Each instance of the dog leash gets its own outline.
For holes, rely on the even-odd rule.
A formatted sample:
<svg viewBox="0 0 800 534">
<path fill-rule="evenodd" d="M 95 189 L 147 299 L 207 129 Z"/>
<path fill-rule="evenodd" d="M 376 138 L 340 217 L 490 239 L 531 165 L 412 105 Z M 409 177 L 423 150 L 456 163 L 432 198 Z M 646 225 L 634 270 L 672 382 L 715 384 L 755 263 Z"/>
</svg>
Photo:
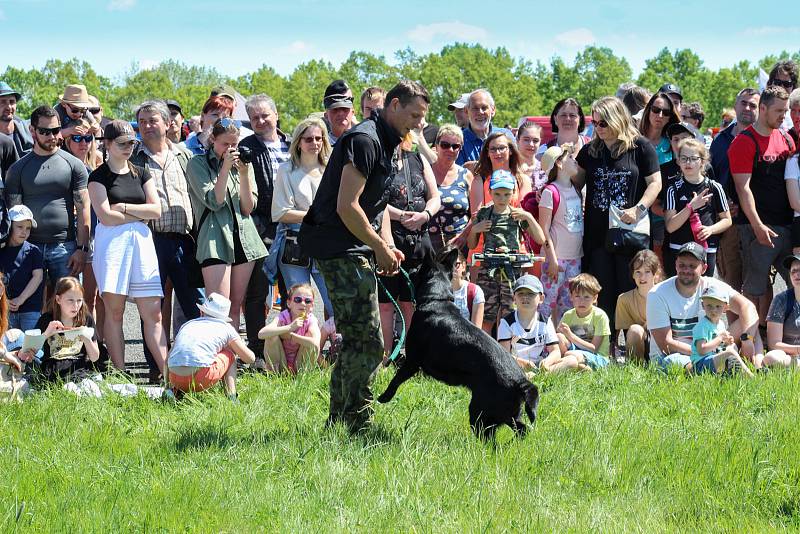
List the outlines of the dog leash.
<svg viewBox="0 0 800 534">
<path fill-rule="evenodd" d="M 398 302 L 393 297 L 381 281 L 380 277 L 376 275 L 377 282 L 394 307 L 396 312 L 400 318 L 402 327 L 398 341 L 388 359 L 390 361 L 395 361 L 405 343 L 406 337 L 406 328 L 404 316 Z M 399 267 L 400 274 L 404 277 L 410 293 L 412 305 L 416 307 L 414 288 L 409 275 L 402 267 Z"/>
</svg>

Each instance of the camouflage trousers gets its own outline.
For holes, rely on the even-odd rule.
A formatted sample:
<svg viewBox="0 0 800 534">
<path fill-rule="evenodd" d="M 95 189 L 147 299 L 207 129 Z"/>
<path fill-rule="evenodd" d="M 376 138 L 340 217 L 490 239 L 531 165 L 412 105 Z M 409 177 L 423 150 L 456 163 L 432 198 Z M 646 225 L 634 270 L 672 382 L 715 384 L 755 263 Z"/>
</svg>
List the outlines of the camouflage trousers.
<svg viewBox="0 0 800 534">
<path fill-rule="evenodd" d="M 377 284 L 373 262 L 362 254 L 352 254 L 344 257 L 317 261 L 318 267 L 324 278 L 333 307 L 337 330 L 342 336 L 342 346 L 332 370 L 330 389 L 330 424 L 341 420 L 352 431 L 360 430 L 366 425 L 372 413 L 370 385 L 383 359 L 384 350 L 377 294 Z"/>
</svg>

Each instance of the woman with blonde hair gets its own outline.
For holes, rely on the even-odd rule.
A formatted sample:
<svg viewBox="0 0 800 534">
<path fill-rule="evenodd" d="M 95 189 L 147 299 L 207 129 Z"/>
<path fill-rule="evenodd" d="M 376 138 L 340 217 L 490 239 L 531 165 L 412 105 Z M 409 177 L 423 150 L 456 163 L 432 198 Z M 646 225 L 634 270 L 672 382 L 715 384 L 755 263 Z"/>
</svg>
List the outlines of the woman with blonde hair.
<svg viewBox="0 0 800 534">
<path fill-rule="evenodd" d="M 328 132 L 324 122 L 318 118 L 309 117 L 300 122 L 294 130 L 289 150 L 290 160 L 280 165 L 275 178 L 271 212 L 272 220 L 279 223 L 270 256 L 277 257 L 277 265 L 288 287 L 310 282 L 313 277 L 321 296 L 327 316 L 333 316 L 333 310 L 322 275 L 317 269 L 313 260 L 300 253 L 297 237 L 302 220 L 314 199 L 326 165 L 332 150 L 329 140 Z"/>
<path fill-rule="evenodd" d="M 603 289 L 597 304 L 612 318 L 618 295 L 633 288 L 633 282 L 628 273 L 628 266 L 638 246 L 621 246 L 614 240 L 608 241 L 610 211 L 614 212 L 615 218 L 628 225 L 642 221 L 648 214 L 648 210 L 657 197 L 661 187 L 661 181 L 658 158 L 652 144 L 638 132 L 622 102 L 617 97 L 603 97 L 592 103 L 592 117 L 594 132 L 592 140 L 580 150 L 577 157 L 578 171 L 573 180 L 578 189 L 586 185 L 582 271 L 595 275 Z"/>
</svg>

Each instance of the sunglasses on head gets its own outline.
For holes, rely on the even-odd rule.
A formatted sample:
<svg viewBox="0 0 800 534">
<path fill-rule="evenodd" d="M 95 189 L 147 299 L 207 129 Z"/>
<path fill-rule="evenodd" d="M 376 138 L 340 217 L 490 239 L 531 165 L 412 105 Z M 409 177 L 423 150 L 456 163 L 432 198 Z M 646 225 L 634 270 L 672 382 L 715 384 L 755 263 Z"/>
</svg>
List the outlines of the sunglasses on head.
<svg viewBox="0 0 800 534">
<path fill-rule="evenodd" d="M 70 136 L 71 140 L 76 143 L 84 142 L 89 143 L 90 143 L 94 140 L 94 136 L 91 134 L 84 135 L 76 134 L 75 134 Z"/>
<path fill-rule="evenodd" d="M 292 301 L 297 304 L 304 303 L 308 305 L 313 303 L 313 298 L 307 297 L 294 296 L 293 298 L 292 296 Z"/>
<path fill-rule="evenodd" d="M 239 124 L 235 120 L 228 118 L 222 118 L 217 121 L 220 127 L 227 129 L 231 127 L 239 128 Z"/>
<path fill-rule="evenodd" d="M 666 117 L 670 115 L 671 114 L 671 110 L 667 108 L 661 108 L 657 106 L 653 105 L 655 106 L 651 106 L 650 112 L 656 115 L 662 115 Z"/>
<path fill-rule="evenodd" d="M 36 127 L 36 130 L 39 135 L 50 135 L 57 136 L 60 132 L 61 129 L 59 125 L 59 127 L 50 128 Z"/>
<path fill-rule="evenodd" d="M 439 146 L 443 149 L 447 150 L 451 149 L 456 151 L 460 150 L 460 149 L 462 145 L 458 143 L 450 143 L 443 141 L 439 141 Z"/>
</svg>

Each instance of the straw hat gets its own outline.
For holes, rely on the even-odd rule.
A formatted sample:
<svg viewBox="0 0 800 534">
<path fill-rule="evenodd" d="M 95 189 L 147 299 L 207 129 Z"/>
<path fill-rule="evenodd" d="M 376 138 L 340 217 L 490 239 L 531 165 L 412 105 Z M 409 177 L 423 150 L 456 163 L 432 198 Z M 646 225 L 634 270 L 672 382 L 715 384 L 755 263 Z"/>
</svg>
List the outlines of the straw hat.
<svg viewBox="0 0 800 534">
<path fill-rule="evenodd" d="M 59 96 L 60 102 L 68 104 L 78 107 L 87 108 L 92 106 L 92 102 L 90 101 L 87 89 L 84 85 L 76 84 L 66 85 L 63 94 Z"/>
</svg>

